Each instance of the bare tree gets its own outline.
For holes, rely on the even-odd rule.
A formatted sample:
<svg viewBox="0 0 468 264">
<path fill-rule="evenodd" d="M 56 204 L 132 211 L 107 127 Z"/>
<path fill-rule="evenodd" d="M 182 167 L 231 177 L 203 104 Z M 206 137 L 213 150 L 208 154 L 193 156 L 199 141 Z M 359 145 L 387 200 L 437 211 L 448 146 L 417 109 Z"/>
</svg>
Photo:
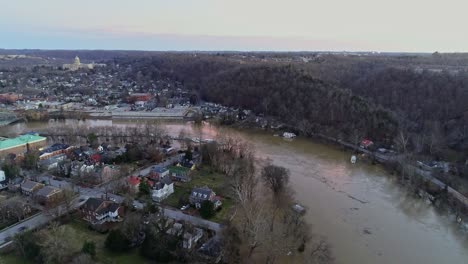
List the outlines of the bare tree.
<svg viewBox="0 0 468 264">
<path fill-rule="evenodd" d="M 271 164 L 267 164 L 263 169 L 261 175 L 261 177 L 267 187 L 272 191 L 275 196 L 279 194 L 285 190 L 288 184 L 289 178 L 289 174 L 288 170 L 282 167 L 276 166 Z"/>
<path fill-rule="evenodd" d="M 67 263 L 67 262 L 72 254 L 79 251 L 79 247 L 73 243 L 73 239 L 63 239 L 66 238 L 72 238 L 76 236 L 75 231 L 71 228 L 65 225 L 61 227 L 54 223 L 48 229 L 41 231 L 41 239 L 40 243 L 42 251 L 47 263 Z"/>
</svg>

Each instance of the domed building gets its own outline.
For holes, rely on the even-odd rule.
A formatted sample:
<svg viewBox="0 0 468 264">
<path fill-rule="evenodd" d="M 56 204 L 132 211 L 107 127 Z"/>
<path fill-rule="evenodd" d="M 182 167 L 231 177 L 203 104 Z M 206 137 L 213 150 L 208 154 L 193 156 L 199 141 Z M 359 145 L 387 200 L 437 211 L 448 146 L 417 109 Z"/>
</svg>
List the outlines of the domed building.
<svg viewBox="0 0 468 264">
<path fill-rule="evenodd" d="M 79 57 L 77 56 L 76 55 L 74 62 L 75 65 L 80 65 L 81 64 L 80 61 Z"/>
<path fill-rule="evenodd" d="M 76 56 L 73 64 L 65 64 L 63 65 L 63 69 L 66 70 L 75 71 L 81 69 L 94 69 L 94 67 L 103 67 L 107 65 L 105 64 L 95 64 L 94 62 L 89 64 L 84 64 L 80 62 L 80 58 L 77 56 Z"/>
</svg>

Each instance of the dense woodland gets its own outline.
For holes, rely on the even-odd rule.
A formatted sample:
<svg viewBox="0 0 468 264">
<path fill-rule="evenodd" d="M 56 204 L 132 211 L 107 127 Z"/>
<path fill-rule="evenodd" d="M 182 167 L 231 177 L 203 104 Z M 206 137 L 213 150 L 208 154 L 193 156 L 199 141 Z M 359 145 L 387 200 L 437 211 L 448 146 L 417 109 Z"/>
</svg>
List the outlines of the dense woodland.
<svg viewBox="0 0 468 264">
<path fill-rule="evenodd" d="M 361 137 L 368 137 L 385 146 L 390 146 L 399 130 L 411 136 L 409 149 L 421 154 L 430 154 L 438 159 L 449 158 L 463 160 L 468 148 L 468 77 L 466 56 L 447 55 L 373 56 L 316 55 L 306 63 L 293 60 L 285 62 L 267 55 L 258 55 L 262 60 L 244 56 L 237 57 L 225 54 L 167 54 L 135 59 L 130 57 L 114 59 L 120 65 L 132 65 L 132 71 L 127 74 L 134 78 L 138 75 L 140 79 L 153 78 L 169 78 L 180 81 L 198 93 L 202 99 L 251 110 L 269 116 L 274 116 L 303 134 L 320 133 L 351 141 L 357 134 Z M 453 149 L 459 154 L 454 155 Z"/>
</svg>

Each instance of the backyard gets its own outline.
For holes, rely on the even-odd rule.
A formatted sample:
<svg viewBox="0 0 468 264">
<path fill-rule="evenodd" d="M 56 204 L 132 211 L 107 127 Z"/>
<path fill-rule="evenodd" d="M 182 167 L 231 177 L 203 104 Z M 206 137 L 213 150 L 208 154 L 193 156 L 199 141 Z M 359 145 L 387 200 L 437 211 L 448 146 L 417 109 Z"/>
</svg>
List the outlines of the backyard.
<svg viewBox="0 0 468 264">
<path fill-rule="evenodd" d="M 206 186 L 212 189 L 217 195 L 222 197 L 222 202 L 223 204 L 221 208 L 211 220 L 217 222 L 221 222 L 225 217 L 228 213 L 233 204 L 233 202 L 227 195 L 224 184 L 225 182 L 225 176 L 220 173 L 216 172 L 209 167 L 204 166 L 196 170 L 192 171 L 191 180 L 190 182 L 182 183 L 177 183 L 174 187 L 174 193 L 164 200 L 163 204 L 176 208 L 180 208 L 183 204 L 180 204 L 179 200 L 187 200 L 191 192 L 192 188 L 197 187 L 201 187 Z"/>
<path fill-rule="evenodd" d="M 80 249 L 85 241 L 93 241 L 96 245 L 96 256 L 95 261 L 98 263 L 111 264 L 118 263 L 127 264 L 150 263 L 138 253 L 138 249 L 135 249 L 129 252 L 125 252 L 118 254 L 111 252 L 104 248 L 104 244 L 107 234 L 103 234 L 90 230 L 87 225 L 83 220 L 75 218 L 75 219 L 64 225 L 70 227 L 73 231 L 74 237 L 67 237 L 67 239 L 72 240 L 76 248 Z M 1 257 L 2 264 L 15 264 L 19 263 L 30 264 L 34 263 L 23 258 L 18 256 L 13 253 Z"/>
</svg>

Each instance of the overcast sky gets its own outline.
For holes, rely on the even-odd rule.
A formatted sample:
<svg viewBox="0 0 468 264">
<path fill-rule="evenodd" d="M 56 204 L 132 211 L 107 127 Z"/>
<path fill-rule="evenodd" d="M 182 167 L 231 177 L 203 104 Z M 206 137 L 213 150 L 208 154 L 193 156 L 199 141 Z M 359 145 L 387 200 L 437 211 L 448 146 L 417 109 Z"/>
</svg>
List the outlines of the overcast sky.
<svg viewBox="0 0 468 264">
<path fill-rule="evenodd" d="M 82 49 L 132 49 L 155 50 L 289 50 L 375 51 L 441 52 L 468 51 L 468 0 L 265 0 L 60 0 L 0 0 L 0 48 Z"/>
</svg>

